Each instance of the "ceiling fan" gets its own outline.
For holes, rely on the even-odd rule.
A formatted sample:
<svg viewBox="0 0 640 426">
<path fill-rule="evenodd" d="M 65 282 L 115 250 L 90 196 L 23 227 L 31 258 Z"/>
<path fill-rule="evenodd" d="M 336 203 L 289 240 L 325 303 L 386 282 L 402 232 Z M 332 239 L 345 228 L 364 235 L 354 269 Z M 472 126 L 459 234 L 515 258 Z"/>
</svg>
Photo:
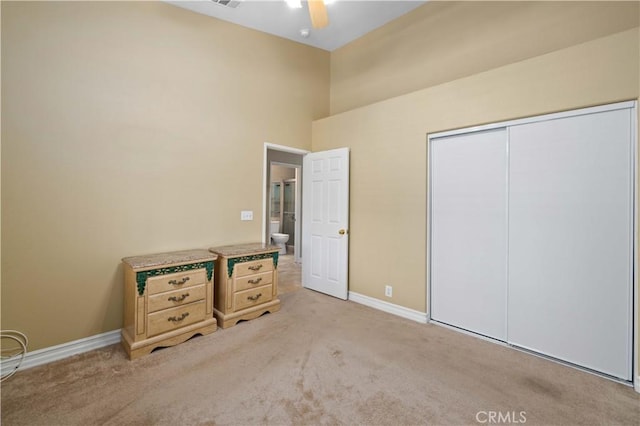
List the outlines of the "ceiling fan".
<svg viewBox="0 0 640 426">
<path fill-rule="evenodd" d="M 331 2 L 328 0 L 307 0 L 307 3 L 310 17 L 313 28 L 320 29 L 326 27 L 328 24 L 328 17 L 326 8 L 326 4 Z M 290 7 L 295 8 L 302 8 L 302 0 L 285 0 Z"/>
</svg>

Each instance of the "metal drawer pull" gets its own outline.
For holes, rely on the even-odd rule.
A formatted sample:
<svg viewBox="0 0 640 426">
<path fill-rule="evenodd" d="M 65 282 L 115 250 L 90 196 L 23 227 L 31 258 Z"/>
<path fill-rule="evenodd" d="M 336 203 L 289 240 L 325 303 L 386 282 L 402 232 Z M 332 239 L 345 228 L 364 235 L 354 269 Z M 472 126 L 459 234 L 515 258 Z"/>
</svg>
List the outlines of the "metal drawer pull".
<svg viewBox="0 0 640 426">
<path fill-rule="evenodd" d="M 168 284 L 173 285 L 180 285 L 185 284 L 188 280 L 189 282 L 190 277 L 184 277 L 181 281 L 173 280 L 168 281 Z"/>
<path fill-rule="evenodd" d="M 247 296 L 247 299 L 251 301 L 256 301 L 263 295 L 260 293 L 256 294 L 258 295 L 252 296 Z"/>
<path fill-rule="evenodd" d="M 180 297 L 172 296 L 168 298 L 168 301 L 177 302 L 181 302 L 185 300 L 191 294 L 187 293 L 184 293 L 186 294 L 182 294 Z"/>
<path fill-rule="evenodd" d="M 168 318 L 168 321 L 173 322 L 179 322 L 185 319 L 189 314 L 188 312 L 184 312 L 179 318 L 174 316 Z"/>
<path fill-rule="evenodd" d="M 248 281 L 249 284 L 257 284 L 261 282 L 262 281 L 262 277 L 259 278 L 254 280 L 253 279 L 249 280 Z"/>
<path fill-rule="evenodd" d="M 247 268 L 253 271 L 257 271 L 259 270 L 264 266 L 261 264 L 257 264 L 259 265 L 250 266 Z"/>
</svg>

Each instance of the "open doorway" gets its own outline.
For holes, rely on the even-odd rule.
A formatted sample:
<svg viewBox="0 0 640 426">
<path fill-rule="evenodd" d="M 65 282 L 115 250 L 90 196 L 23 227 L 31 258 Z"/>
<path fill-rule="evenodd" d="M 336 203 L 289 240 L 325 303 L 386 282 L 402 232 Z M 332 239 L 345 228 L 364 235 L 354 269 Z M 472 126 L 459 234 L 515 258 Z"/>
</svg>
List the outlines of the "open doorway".
<svg viewBox="0 0 640 426">
<path fill-rule="evenodd" d="M 299 166 L 272 162 L 270 168 L 270 182 L 268 207 L 268 211 L 269 222 L 268 226 L 271 243 L 281 247 L 280 255 L 295 255 L 299 240 L 299 202 L 298 190 Z"/>
<path fill-rule="evenodd" d="M 296 169 L 296 198 L 294 248 L 295 262 L 293 256 L 286 254 L 278 261 L 279 293 L 284 279 L 284 263 L 291 261 L 302 275 L 297 281 L 301 285 L 304 281 L 304 287 L 346 300 L 348 295 L 349 197 L 349 162 L 350 154 L 348 148 L 340 148 L 312 153 L 308 151 L 272 144 L 264 143 L 263 184 L 263 243 L 272 243 L 271 234 L 271 191 L 276 189 L 272 186 L 271 177 L 272 165 L 287 165 Z"/>
<path fill-rule="evenodd" d="M 290 257 L 296 264 L 300 265 L 302 261 L 301 238 L 302 210 L 302 170 L 303 158 L 307 151 L 273 144 L 265 143 L 264 160 L 263 207 L 263 242 L 279 245 L 281 249 L 280 255 Z"/>
</svg>

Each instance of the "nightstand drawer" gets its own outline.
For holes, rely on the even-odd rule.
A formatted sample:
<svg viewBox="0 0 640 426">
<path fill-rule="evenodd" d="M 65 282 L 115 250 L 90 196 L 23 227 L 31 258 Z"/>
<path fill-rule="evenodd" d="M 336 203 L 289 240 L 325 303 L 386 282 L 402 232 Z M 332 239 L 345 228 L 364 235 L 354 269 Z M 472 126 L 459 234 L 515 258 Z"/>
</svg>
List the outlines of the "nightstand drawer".
<svg viewBox="0 0 640 426">
<path fill-rule="evenodd" d="M 235 293 L 234 297 L 235 307 L 235 311 L 237 311 L 272 300 L 272 285 L 266 285 L 261 287 L 260 287 Z"/>
<path fill-rule="evenodd" d="M 193 286 L 186 288 L 149 296 L 148 303 L 148 313 L 155 312 L 160 310 L 183 305 L 205 299 L 206 291 L 205 284 L 197 286 Z"/>
<path fill-rule="evenodd" d="M 272 283 L 273 273 L 272 271 L 268 271 L 260 274 L 251 275 L 242 277 L 235 280 L 235 287 L 234 291 L 240 291 L 266 285 Z"/>
<path fill-rule="evenodd" d="M 206 283 L 207 281 L 206 273 L 205 269 L 199 269 L 195 270 L 183 272 L 148 278 L 148 291 L 149 295 L 179 289 L 181 289 Z"/>
<path fill-rule="evenodd" d="M 273 259 L 269 258 L 265 259 L 242 263 L 235 265 L 236 271 L 236 277 L 240 277 L 255 274 L 271 271 L 273 270 Z"/>
<path fill-rule="evenodd" d="M 179 307 L 168 309 L 153 313 L 148 315 L 148 337 L 163 333 L 186 326 L 187 325 L 199 322 L 205 320 L 205 301 L 200 301 Z"/>
</svg>

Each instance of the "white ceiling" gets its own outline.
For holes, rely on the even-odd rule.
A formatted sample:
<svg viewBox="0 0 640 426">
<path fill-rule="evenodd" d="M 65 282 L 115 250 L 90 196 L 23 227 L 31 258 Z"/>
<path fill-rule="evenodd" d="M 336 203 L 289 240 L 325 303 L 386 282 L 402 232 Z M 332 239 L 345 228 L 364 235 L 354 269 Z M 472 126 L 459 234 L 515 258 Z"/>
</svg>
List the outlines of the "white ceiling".
<svg viewBox="0 0 640 426">
<path fill-rule="evenodd" d="M 317 30 L 312 28 L 305 0 L 301 9 L 291 9 L 284 0 L 244 0 L 235 8 L 220 5 L 210 0 L 191 1 L 187 0 L 164 0 L 168 3 L 203 14 L 319 48 L 332 51 L 402 15 L 427 2 L 418 0 L 336 0 L 327 6 L 329 25 L 323 29 Z M 301 29 L 309 29 L 310 33 L 307 39 L 300 35 Z"/>
</svg>

